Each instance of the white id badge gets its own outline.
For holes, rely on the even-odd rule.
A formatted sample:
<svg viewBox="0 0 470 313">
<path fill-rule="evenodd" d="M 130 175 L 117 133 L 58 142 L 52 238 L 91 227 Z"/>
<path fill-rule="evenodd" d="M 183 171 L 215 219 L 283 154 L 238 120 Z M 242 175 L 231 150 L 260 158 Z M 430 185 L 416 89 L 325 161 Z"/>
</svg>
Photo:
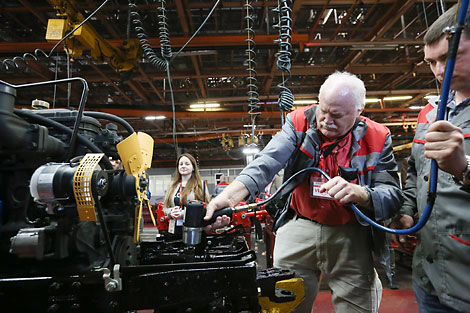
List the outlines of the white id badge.
<svg viewBox="0 0 470 313">
<path fill-rule="evenodd" d="M 311 176 L 310 179 L 310 197 L 314 198 L 318 198 L 332 200 L 335 199 L 326 192 L 321 192 L 319 191 L 322 184 L 323 184 L 327 181 L 322 179 L 322 177 L 315 177 Z"/>
</svg>

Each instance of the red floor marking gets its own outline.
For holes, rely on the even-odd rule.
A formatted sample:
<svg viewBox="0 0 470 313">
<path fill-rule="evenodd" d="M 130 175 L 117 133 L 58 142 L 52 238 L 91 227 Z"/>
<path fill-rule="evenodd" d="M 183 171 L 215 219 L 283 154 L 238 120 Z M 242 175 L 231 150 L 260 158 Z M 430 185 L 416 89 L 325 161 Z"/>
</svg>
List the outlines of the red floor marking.
<svg viewBox="0 0 470 313">
<path fill-rule="evenodd" d="M 383 292 L 381 304 L 379 309 L 379 313 L 418 313 L 418 308 L 416 300 L 414 294 L 412 290 L 394 290 L 384 289 Z M 312 312 L 319 313 L 334 313 L 334 309 L 333 305 L 331 301 L 331 295 L 329 291 L 320 291 L 315 302 L 314 307 Z"/>
</svg>

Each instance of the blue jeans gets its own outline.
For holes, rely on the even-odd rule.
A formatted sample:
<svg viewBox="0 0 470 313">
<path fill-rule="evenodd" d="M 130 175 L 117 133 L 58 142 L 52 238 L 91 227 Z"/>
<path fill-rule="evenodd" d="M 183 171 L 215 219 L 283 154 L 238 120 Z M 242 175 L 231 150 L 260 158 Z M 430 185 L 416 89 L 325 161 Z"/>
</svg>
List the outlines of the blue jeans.
<svg viewBox="0 0 470 313">
<path fill-rule="evenodd" d="M 441 303 L 438 297 L 434 295 L 428 293 L 420 287 L 413 281 L 413 288 L 418 305 L 419 313 L 459 313 L 459 312 Z"/>
</svg>

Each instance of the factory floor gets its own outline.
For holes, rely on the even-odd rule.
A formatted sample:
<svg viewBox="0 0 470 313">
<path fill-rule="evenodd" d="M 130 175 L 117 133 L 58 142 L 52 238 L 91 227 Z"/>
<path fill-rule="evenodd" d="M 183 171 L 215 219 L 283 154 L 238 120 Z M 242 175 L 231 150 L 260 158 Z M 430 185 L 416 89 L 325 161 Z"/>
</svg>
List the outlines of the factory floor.
<svg viewBox="0 0 470 313">
<path fill-rule="evenodd" d="M 418 308 L 411 285 L 411 255 L 397 251 L 395 255 L 396 263 L 395 270 L 395 274 L 393 278 L 393 284 L 391 287 L 384 272 L 378 264 L 376 268 L 382 283 L 383 287 L 382 301 L 380 306 L 379 313 L 418 313 Z M 327 313 L 334 312 L 330 291 L 326 282 L 322 281 L 320 285 L 320 291 L 315 302 L 314 307 L 312 312 Z M 258 266 L 261 270 L 267 267 L 266 248 L 263 239 L 256 239 L 253 234 L 251 237 L 251 248 L 256 252 Z M 158 232 L 154 227 L 147 227 L 148 223 L 141 234 L 144 241 L 152 241 Z M 140 313 L 149 313 L 154 310 L 137 311 Z"/>
</svg>

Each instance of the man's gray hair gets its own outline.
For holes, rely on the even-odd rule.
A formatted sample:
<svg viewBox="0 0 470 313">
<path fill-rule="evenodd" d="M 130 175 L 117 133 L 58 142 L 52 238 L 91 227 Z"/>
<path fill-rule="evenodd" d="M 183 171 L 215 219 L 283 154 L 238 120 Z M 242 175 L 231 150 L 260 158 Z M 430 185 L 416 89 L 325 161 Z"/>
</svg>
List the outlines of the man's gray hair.
<svg viewBox="0 0 470 313">
<path fill-rule="evenodd" d="M 423 39 L 425 45 L 430 45 L 436 42 L 441 39 L 445 35 L 446 35 L 443 31 L 446 27 L 450 27 L 455 23 L 456 17 L 458 10 L 458 4 L 456 4 L 439 17 L 428 29 Z M 468 40 L 470 38 L 470 23 L 468 22 L 470 13 L 470 10 L 467 10 L 465 26 L 463 32 Z"/>
<path fill-rule="evenodd" d="M 353 95 L 352 101 L 355 105 L 358 110 L 363 110 L 365 103 L 366 89 L 363 81 L 355 75 L 348 72 L 343 72 L 337 71 L 329 76 L 320 87 L 319 96 L 320 97 L 325 86 L 332 84 L 339 84 L 349 88 Z"/>
</svg>

